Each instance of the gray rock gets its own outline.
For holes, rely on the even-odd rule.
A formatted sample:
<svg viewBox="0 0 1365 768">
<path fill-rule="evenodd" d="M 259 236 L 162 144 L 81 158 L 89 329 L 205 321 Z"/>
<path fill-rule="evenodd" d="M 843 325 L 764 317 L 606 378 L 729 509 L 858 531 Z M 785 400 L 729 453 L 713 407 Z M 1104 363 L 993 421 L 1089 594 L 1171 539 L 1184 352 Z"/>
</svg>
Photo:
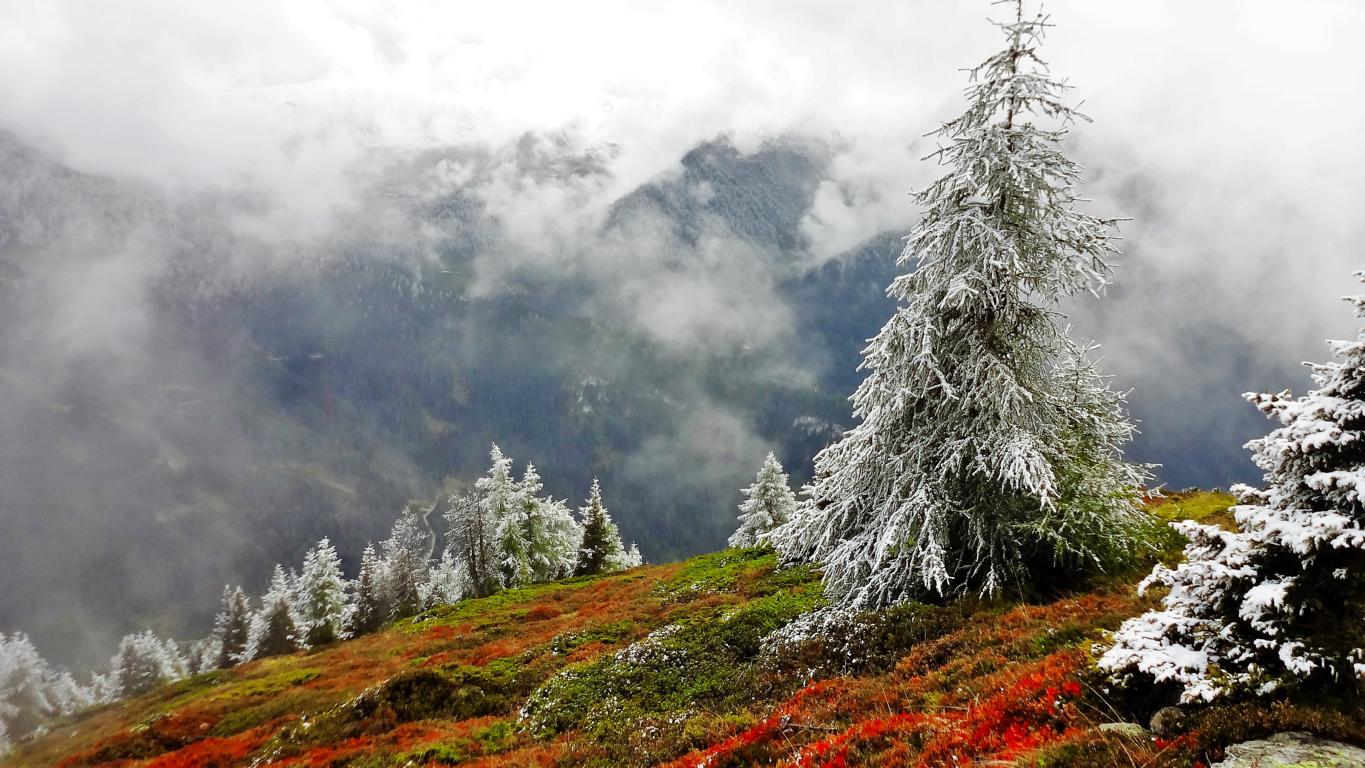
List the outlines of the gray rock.
<svg viewBox="0 0 1365 768">
<path fill-rule="evenodd" d="M 1286 732 L 1276 734 L 1265 740 L 1249 741 L 1228 747 L 1225 760 L 1216 764 L 1210 768 L 1365 768 L 1365 750 L 1346 744 L 1319 738 L 1303 732 Z"/>
<path fill-rule="evenodd" d="M 1184 711 L 1176 707 L 1166 707 L 1157 711 L 1150 720 L 1150 731 L 1157 736 L 1164 737 L 1171 737 L 1183 733 L 1186 729 L 1187 716 Z"/>
</svg>

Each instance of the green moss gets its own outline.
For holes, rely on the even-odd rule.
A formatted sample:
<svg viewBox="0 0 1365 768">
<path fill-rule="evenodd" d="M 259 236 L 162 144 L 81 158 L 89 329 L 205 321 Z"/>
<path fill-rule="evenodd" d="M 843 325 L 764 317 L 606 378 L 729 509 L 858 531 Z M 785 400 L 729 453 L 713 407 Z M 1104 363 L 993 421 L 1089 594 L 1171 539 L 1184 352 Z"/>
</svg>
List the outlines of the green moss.
<svg viewBox="0 0 1365 768">
<path fill-rule="evenodd" d="M 247 678 L 230 683 L 217 691 L 218 694 L 235 697 L 247 697 L 272 695 L 284 690 L 302 685 L 321 676 L 323 670 L 310 668 L 288 669 L 261 677 Z"/>
<path fill-rule="evenodd" d="M 481 730 L 474 735 L 475 740 L 479 743 L 482 753 L 486 755 L 499 753 L 510 748 L 515 741 L 516 731 L 515 725 L 508 721 L 501 721 Z"/>
<path fill-rule="evenodd" d="M 417 670 L 397 675 L 373 691 L 361 696 L 353 706 L 356 715 L 363 719 L 376 718 L 397 723 L 428 719 L 460 719 L 511 712 L 536 683 L 525 668 L 508 660 L 500 660 L 483 667 L 452 665 L 436 670 Z"/>
<path fill-rule="evenodd" d="M 320 695 L 310 691 L 298 691 L 275 694 L 254 705 L 246 705 L 229 713 L 215 725 L 208 735 L 219 737 L 229 737 L 272 721 L 302 712 L 315 711 L 325 704 L 325 700 Z"/>
<path fill-rule="evenodd" d="M 1039 634 L 1029 638 L 1028 643 L 1029 656 L 1033 658 L 1040 658 L 1066 648 L 1079 646 L 1091 639 L 1092 627 L 1074 622 L 1069 622 L 1056 627 L 1050 627 Z"/>
<path fill-rule="evenodd" d="M 685 602 L 706 594 L 725 593 L 744 594 L 742 587 L 746 582 L 751 584 L 756 578 L 776 571 L 776 556 L 770 548 L 754 548 L 750 549 L 732 549 L 693 558 L 675 575 L 656 589 L 656 594 L 669 602 Z"/>
<path fill-rule="evenodd" d="M 409 634 L 425 631 L 433 626 L 471 623 L 484 627 L 501 627 L 507 625 L 510 620 L 527 614 L 527 605 L 545 597 L 580 587 L 587 583 L 614 576 L 584 576 L 504 590 L 487 597 L 462 600 L 456 603 L 433 608 L 413 618 L 399 622 L 396 626 L 399 631 Z"/>
<path fill-rule="evenodd" d="M 466 761 L 471 755 L 459 746 L 448 744 L 434 744 L 421 746 L 396 756 L 392 765 L 428 765 L 432 764 L 445 765 L 454 765 Z"/>
<path fill-rule="evenodd" d="M 580 631 L 564 633 L 553 638 L 549 645 L 550 652 L 557 655 L 567 655 L 580 648 L 595 643 L 614 645 L 635 637 L 640 631 L 639 627 L 633 620 L 620 621 L 594 625 Z"/>
<path fill-rule="evenodd" d="M 666 759 L 691 743 L 684 736 L 692 720 L 740 712 L 753 703 L 786 689 L 791 680 L 773 677 L 755 663 L 763 637 L 823 602 L 820 584 L 809 572 L 799 578 L 784 577 L 787 587 L 736 606 L 708 610 L 684 619 L 619 652 L 567 668 L 536 689 L 523 710 L 530 731 L 542 737 L 577 729 L 584 730 L 616 760 L 627 754 L 638 760 L 643 749 L 652 761 Z M 698 558 L 709 562 L 673 582 L 676 586 L 697 583 L 738 585 L 751 568 L 772 573 L 771 553 L 757 555 L 748 550 L 722 553 L 722 557 Z M 642 745 L 634 734 L 651 733 L 652 744 Z"/>
<path fill-rule="evenodd" d="M 972 603 L 964 602 L 941 606 L 910 602 L 881 610 L 860 612 L 835 619 L 821 633 L 782 644 L 764 659 L 765 664 L 784 673 L 816 677 L 886 672 L 916 645 L 939 638 L 961 627 L 973 614 Z"/>
<path fill-rule="evenodd" d="M 1237 501 L 1232 495 L 1221 491 L 1199 491 L 1170 494 L 1165 500 L 1151 508 L 1151 515 L 1166 523 L 1182 520 L 1189 520 L 1222 527 L 1228 530 L 1236 530 L 1236 524 L 1229 510 Z"/>
</svg>

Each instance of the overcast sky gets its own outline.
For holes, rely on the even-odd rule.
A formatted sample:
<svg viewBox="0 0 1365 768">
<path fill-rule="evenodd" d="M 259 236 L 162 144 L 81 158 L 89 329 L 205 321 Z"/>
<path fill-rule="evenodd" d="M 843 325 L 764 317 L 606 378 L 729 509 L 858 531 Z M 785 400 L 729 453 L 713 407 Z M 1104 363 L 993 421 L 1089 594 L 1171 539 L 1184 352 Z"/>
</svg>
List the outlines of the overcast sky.
<svg viewBox="0 0 1365 768">
<path fill-rule="evenodd" d="M 573 217 L 593 217 L 624 192 L 674 167 L 687 148 L 723 133 L 744 147 L 785 133 L 817 137 L 837 147 L 831 174 L 806 222 L 814 259 L 830 258 L 879 231 L 908 227 L 916 213 L 903 195 L 936 171 L 918 160 L 931 145 L 922 135 L 960 108 L 964 72 L 999 44 L 986 18 L 1009 10 L 979 2 L 896 0 L 844 3 L 780 0 L 661 2 L 304 2 L 149 0 L 0 0 L 0 124 L 80 170 L 143 179 L 171 188 L 242 187 L 269 195 L 259 231 L 302 241 L 327 231 L 332 211 L 351 200 L 349 168 L 368 149 L 505 143 L 526 131 L 561 132 L 583 148 L 615 144 L 610 180 L 586 201 L 548 191 L 519 206 L 530 232 Z M 1360 140 L 1365 80 L 1357 49 L 1365 2 L 1318 0 L 1301 3 L 1059 0 L 1046 6 L 1056 24 L 1043 53 L 1096 122 L 1076 130 L 1071 149 L 1092 169 L 1088 191 L 1102 212 L 1134 216 L 1124 227 L 1126 256 L 1110 301 L 1076 308 L 1079 329 L 1100 339 L 1123 383 L 1133 387 L 1149 430 L 1176 426 L 1247 389 L 1303 388 L 1297 362 L 1324 357 L 1321 339 L 1355 332 L 1348 310 L 1334 299 L 1353 289 L 1365 204 L 1365 150 Z M 1243 380 L 1201 371 L 1211 350 L 1226 347 Z"/>
</svg>

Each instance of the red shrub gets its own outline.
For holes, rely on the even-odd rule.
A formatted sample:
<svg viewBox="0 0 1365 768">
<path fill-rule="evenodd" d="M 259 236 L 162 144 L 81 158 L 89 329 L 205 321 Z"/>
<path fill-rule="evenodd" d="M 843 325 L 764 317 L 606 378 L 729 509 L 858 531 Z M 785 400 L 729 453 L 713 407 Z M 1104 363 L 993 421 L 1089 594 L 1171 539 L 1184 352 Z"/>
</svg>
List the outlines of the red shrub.
<svg viewBox="0 0 1365 768">
<path fill-rule="evenodd" d="M 261 737 L 250 732 L 231 738 L 209 738 L 192 744 L 174 752 L 157 757 L 147 764 L 146 768 L 230 768 L 248 763 L 247 759 L 262 741 Z"/>
<path fill-rule="evenodd" d="M 544 605 L 536 605 L 528 611 L 525 617 L 527 621 L 541 621 L 557 617 L 562 615 L 562 611 L 554 606 Z"/>
</svg>

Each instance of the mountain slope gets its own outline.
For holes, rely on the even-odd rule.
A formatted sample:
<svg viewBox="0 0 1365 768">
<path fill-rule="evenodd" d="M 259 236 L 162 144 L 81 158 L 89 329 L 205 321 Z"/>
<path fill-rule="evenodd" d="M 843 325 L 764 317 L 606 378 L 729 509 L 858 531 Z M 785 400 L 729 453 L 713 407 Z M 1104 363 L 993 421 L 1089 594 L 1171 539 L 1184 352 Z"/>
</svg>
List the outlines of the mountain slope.
<svg viewBox="0 0 1365 768">
<path fill-rule="evenodd" d="M 1129 580 L 1033 603 L 968 603 L 944 607 L 914 605 L 848 618 L 825 636 L 764 646 L 760 639 L 820 603 L 817 575 L 807 569 L 775 570 L 771 553 L 733 549 L 679 563 L 540 585 L 439 608 L 374 635 L 311 651 L 196 676 L 129 702 L 97 709 L 56 725 L 46 737 L 19 746 L 9 765 L 140 766 L 635 765 L 933 765 L 966 764 L 1187 766 L 1217 758 L 1228 743 L 1294 728 L 1365 744 L 1365 709 L 1326 700 L 1241 703 L 1190 711 L 1182 730 L 1154 740 L 1131 726 L 1098 728 L 1109 721 L 1146 720 L 1155 704 L 1113 692 L 1093 671 L 1090 644 L 1151 603 L 1135 597 Z M 1171 498 L 1153 511 L 1160 516 L 1224 519 L 1229 496 L 1204 494 Z"/>
<path fill-rule="evenodd" d="M 167 636 L 204 633 L 225 581 L 259 592 L 274 562 L 294 562 L 313 541 L 328 534 L 351 564 L 410 498 L 430 502 L 482 473 L 490 441 L 543 468 L 548 491 L 576 503 L 596 475 L 623 530 L 652 560 L 682 557 L 722 545 L 742 486 L 770 448 L 799 469 L 847 417 L 848 370 L 826 383 L 835 344 L 855 348 L 886 312 L 880 286 L 864 308 L 841 307 L 837 317 L 804 312 L 769 325 L 775 337 L 748 349 L 734 330 L 752 318 L 727 305 L 710 312 L 725 328 L 700 327 L 684 338 L 664 337 L 637 317 L 669 297 L 672 279 L 690 295 L 741 301 L 760 288 L 765 306 L 779 307 L 819 290 L 820 277 L 799 272 L 799 223 L 823 169 L 817 148 L 778 144 L 747 155 L 719 141 L 688 152 L 679 171 L 625 194 L 587 242 L 623 250 L 610 275 L 597 274 L 599 257 L 561 253 L 537 263 L 484 201 L 490 187 L 595 184 L 606 174 L 591 152 L 576 153 L 529 137 L 507 154 L 454 148 L 384 163 L 334 230 L 307 246 L 252 237 L 246 226 L 259 202 L 218 193 L 182 194 L 76 172 L 0 133 L 0 485 L 0 625 L 25 630 L 54 661 L 84 667 L 105 661 L 123 633 L 150 627 Z M 876 247 L 857 259 L 889 279 L 890 252 Z M 466 174 L 455 188 L 431 190 L 448 167 Z M 837 320 L 839 339 L 828 338 L 815 317 Z M 618 292 L 623 276 L 634 276 L 634 291 Z M 746 284 L 728 271 L 743 261 Z"/>
</svg>

